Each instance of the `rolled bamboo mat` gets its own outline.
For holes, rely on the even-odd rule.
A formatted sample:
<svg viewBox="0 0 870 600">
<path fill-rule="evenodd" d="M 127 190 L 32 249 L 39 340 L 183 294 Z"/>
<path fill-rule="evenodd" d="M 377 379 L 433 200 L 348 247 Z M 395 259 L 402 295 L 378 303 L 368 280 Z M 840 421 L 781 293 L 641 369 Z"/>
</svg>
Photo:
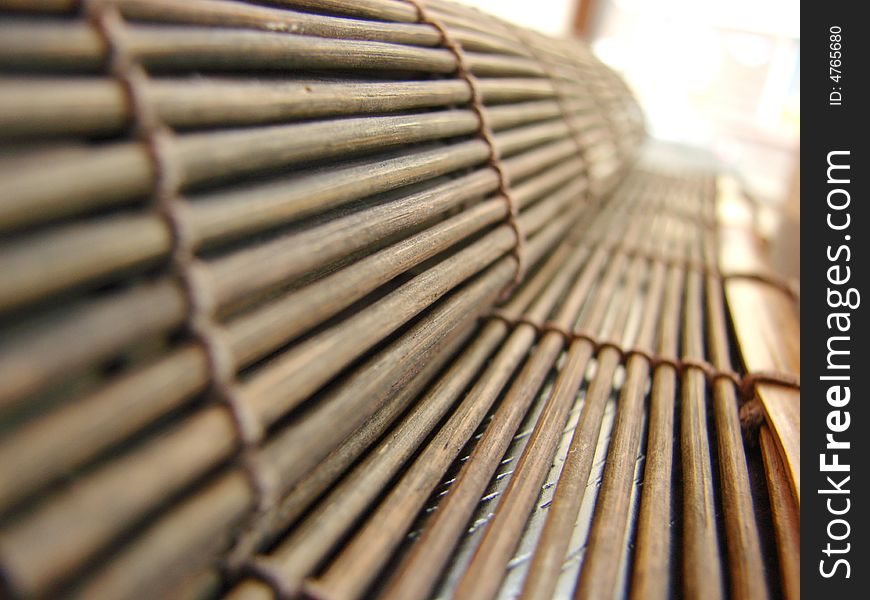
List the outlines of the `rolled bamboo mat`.
<svg viewBox="0 0 870 600">
<path fill-rule="evenodd" d="M 743 289 L 791 311 L 791 300 L 750 262 L 733 267 L 757 277 L 730 278 L 720 273 L 715 180 L 711 174 L 663 173 L 632 166 L 644 135 L 642 114 L 625 84 L 577 41 L 549 39 L 461 6 L 439 1 L 0 0 L 0 233 L 0 592 L 11 597 L 152 598 L 356 598 L 624 596 L 641 598 L 794 595 L 794 525 L 800 482 L 795 475 L 793 405 L 775 397 L 797 393 L 773 376 L 744 393 L 755 370 L 799 372 L 799 364 L 763 361 L 781 351 L 747 339 L 753 327 L 731 309 Z M 764 405 L 761 446 L 743 447 L 738 407 Z"/>
</svg>

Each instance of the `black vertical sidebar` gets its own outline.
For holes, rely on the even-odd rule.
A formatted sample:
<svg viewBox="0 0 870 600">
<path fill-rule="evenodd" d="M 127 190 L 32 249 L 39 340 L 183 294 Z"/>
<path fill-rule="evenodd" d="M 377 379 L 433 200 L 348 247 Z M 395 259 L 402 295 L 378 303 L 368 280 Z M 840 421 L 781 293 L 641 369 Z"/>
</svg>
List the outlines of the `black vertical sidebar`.
<svg viewBox="0 0 870 600">
<path fill-rule="evenodd" d="M 861 17 L 863 2 L 802 2 L 801 49 L 801 264 L 802 391 L 801 396 L 801 578 L 803 598 L 839 600 L 870 598 L 870 533 L 867 526 L 867 513 L 870 509 L 870 400 L 867 383 L 870 378 L 870 334 L 866 318 L 870 296 L 864 280 L 868 263 L 867 238 L 870 227 L 867 210 L 870 169 L 867 158 L 870 145 L 870 102 L 867 94 L 869 22 Z"/>
</svg>

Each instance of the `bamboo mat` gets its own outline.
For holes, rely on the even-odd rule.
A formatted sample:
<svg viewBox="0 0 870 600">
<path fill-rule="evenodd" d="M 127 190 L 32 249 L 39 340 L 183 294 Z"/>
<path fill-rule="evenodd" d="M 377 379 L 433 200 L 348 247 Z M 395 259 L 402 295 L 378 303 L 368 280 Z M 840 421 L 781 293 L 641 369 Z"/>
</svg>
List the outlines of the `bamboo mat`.
<svg viewBox="0 0 870 600">
<path fill-rule="evenodd" d="M 769 272 L 750 226 L 723 221 L 718 207 L 740 201 L 740 191 L 714 173 L 634 164 L 644 137 L 642 114 L 626 85 L 579 41 L 553 40 L 446 1 L 0 0 L 0 574 L 3 597 L 156 598 L 541 598 L 798 597 L 799 392 L 786 376 L 799 374 L 799 335 L 794 298 Z"/>
</svg>

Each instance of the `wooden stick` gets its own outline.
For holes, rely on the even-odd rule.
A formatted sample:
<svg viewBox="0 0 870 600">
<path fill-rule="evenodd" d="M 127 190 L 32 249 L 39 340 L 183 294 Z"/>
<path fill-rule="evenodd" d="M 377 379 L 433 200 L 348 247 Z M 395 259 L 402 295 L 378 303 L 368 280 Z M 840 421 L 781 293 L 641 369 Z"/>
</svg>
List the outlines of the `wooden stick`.
<svg viewBox="0 0 870 600">
<path fill-rule="evenodd" d="M 221 302 L 228 304 L 242 300 L 250 294 L 250 290 L 270 290 L 298 278 L 305 273 L 297 263 L 311 263 L 304 259 L 296 260 L 296 254 L 300 249 L 292 238 L 262 245 L 235 254 L 230 258 L 213 262 L 214 289 Z M 579 163 L 572 159 L 559 166 L 550 168 L 528 181 L 516 185 L 513 192 L 519 208 L 523 209 L 541 198 L 577 199 L 577 188 L 586 186 L 585 181 L 575 179 Z M 469 210 L 469 223 L 474 223 L 477 231 L 505 217 L 504 200 L 499 197 L 483 202 Z M 355 268 L 362 280 L 376 271 Z M 490 220 L 481 216 L 488 212 L 494 215 Z M 493 203 L 501 201 L 502 209 L 498 209 Z M 263 268 L 270 257 L 277 257 L 268 262 L 268 268 Z M 420 251 L 414 244 L 410 250 Z M 487 209 L 481 208 L 486 203 Z"/>
<path fill-rule="evenodd" d="M 302 579 L 312 571 L 382 489 L 415 448 L 426 438 L 459 395 L 470 383 L 488 356 L 508 334 L 507 326 L 502 321 L 490 321 L 484 327 L 477 339 L 420 401 L 417 406 L 391 434 L 329 494 L 305 520 L 264 560 L 279 572 L 287 588 L 301 589 Z M 564 245 L 534 277 L 529 286 L 507 305 L 506 311 L 521 312 L 542 288 L 564 282 L 564 276 L 552 281 L 557 271 L 553 267 L 563 268 L 570 273 L 571 262 L 564 262 L 570 248 Z M 244 583 L 233 593 L 233 597 L 245 598 L 264 586 L 262 582 L 252 580 Z"/>
<path fill-rule="evenodd" d="M 391 0 L 362 0 L 358 2 L 349 3 L 338 0 L 267 0 L 272 4 L 310 10 L 314 12 L 332 14 L 366 19 L 401 22 L 416 22 L 417 14 L 413 6 L 406 2 Z"/>
<path fill-rule="evenodd" d="M 516 240 L 510 226 L 504 225 L 413 279 L 367 309 L 345 320 L 341 330 L 328 331 L 307 339 L 271 363 L 269 370 L 248 380 L 242 388 L 242 394 L 250 399 L 255 411 L 267 422 L 273 422 L 279 415 L 292 408 L 378 340 L 387 335 L 460 282 L 480 271 L 512 248 Z M 527 231 L 535 231 L 543 225 L 543 219 L 535 226 L 523 227 Z M 532 210 L 525 220 L 530 221 L 537 211 Z M 555 215 L 543 214 L 544 219 Z M 561 200 L 573 200 L 569 197 Z"/>
<path fill-rule="evenodd" d="M 758 529 L 749 482 L 749 474 L 743 446 L 743 438 L 738 411 L 738 399 L 734 384 L 720 378 L 713 386 L 713 406 L 718 452 L 718 461 L 729 563 L 731 570 L 730 594 L 736 599 L 766 599 L 768 594 Z M 706 279 L 708 345 L 713 366 L 722 371 L 732 371 L 730 346 L 728 342 L 724 295 L 721 279 L 709 274 Z M 716 264 L 717 251 L 715 238 L 708 235 L 705 246 L 706 263 L 710 268 Z"/>
<path fill-rule="evenodd" d="M 484 159 L 486 151 L 483 142 L 473 141 L 442 149 L 421 151 L 416 155 L 389 158 L 278 182 L 200 197 L 190 204 L 189 222 L 196 243 L 224 243 L 269 229 L 314 211 L 321 211 L 404 185 L 447 174 L 458 168 L 475 165 Z M 0 248 L 0 265 L 11 274 L 0 286 L 0 309 L 10 309 L 81 284 L 129 273 L 131 268 L 152 266 L 168 253 L 171 245 L 165 223 L 155 214 L 116 215 L 54 228 L 47 233 L 28 237 Z M 551 140 L 558 140 L 558 131 L 551 127 L 530 127 L 498 135 L 507 156 Z M 555 147 L 551 144 L 545 148 L 535 149 L 507 161 L 509 168 L 541 158 L 541 168 Z M 465 184 L 481 190 L 481 195 L 492 188 L 493 173 L 484 169 L 463 178 Z M 454 189 L 463 182 L 436 183 L 429 196 Z M 379 230 L 391 231 L 390 220 L 379 219 Z M 355 237 L 342 230 L 345 245 Z M 334 229 L 347 219 L 326 224 Z M 301 236 L 295 231 L 285 244 Z M 302 239 L 316 233 L 302 231 Z M 424 193 L 417 192 L 411 196 L 427 198 Z M 463 195 L 466 200 L 473 197 L 469 191 Z M 316 259 L 319 253 L 302 255 Z"/>
<path fill-rule="evenodd" d="M 719 544 L 715 512 L 711 457 L 707 427 L 707 388 L 705 375 L 697 369 L 687 369 L 682 373 L 681 400 L 681 455 L 683 482 L 683 590 L 687 598 L 717 600 L 723 596 L 724 591 L 719 554 Z M 682 341 L 684 356 L 694 359 L 704 359 L 702 300 L 703 286 L 702 275 L 692 270 L 686 277 L 686 294 Z"/>
<path fill-rule="evenodd" d="M 215 560 L 219 553 L 223 554 L 230 545 L 235 528 L 246 525 L 245 517 L 251 513 L 254 494 L 248 479 L 239 469 L 232 469 L 205 486 L 152 524 L 147 533 L 113 557 L 108 564 L 82 586 L 81 597 L 135 598 L 140 594 L 144 581 L 161 581 L 154 590 L 166 589 Z M 432 313 L 436 319 L 465 317 L 447 330 L 439 330 L 440 322 L 424 319 L 416 329 L 417 335 L 411 338 L 413 349 L 406 343 L 397 345 L 419 361 L 418 366 L 408 369 L 384 391 L 377 392 L 364 385 L 357 388 L 369 391 L 368 400 L 384 403 L 391 389 L 402 386 L 427 362 L 432 359 L 443 343 L 439 338 L 456 334 L 475 315 L 466 304 L 461 315 L 455 313 L 455 305 L 480 298 L 475 291 L 458 298 L 441 309 Z M 375 356 L 372 362 L 383 369 L 385 357 L 395 362 L 397 346 L 386 353 L 387 357 Z M 263 457 L 267 455 L 270 447 L 266 445 Z M 157 548 L 171 548 L 168 553 Z M 498 292 L 493 289 L 490 299 Z"/>
<path fill-rule="evenodd" d="M 557 306 L 557 324 L 570 328 L 583 311 L 593 330 L 627 331 L 637 319 L 628 300 L 641 284 L 643 259 L 624 250 L 606 267 L 611 240 L 638 233 L 648 216 L 627 214 L 646 180 L 626 176 L 637 128 L 630 94 L 584 46 L 536 37 L 526 46 L 505 23 L 435 0 L 428 20 L 410 3 L 391 0 L 277 0 L 273 2 L 142 0 L 1 0 L 0 53 L 0 113 L 1 136 L 16 153 L 0 156 L 0 176 L 8 186 L 0 211 L 0 270 L 11 273 L 0 282 L 3 341 L 0 345 L 0 563 L 4 590 L 14 596 L 171 597 L 218 593 L 242 582 L 243 565 L 264 550 L 296 590 L 313 592 L 320 583 L 363 596 L 401 542 L 419 508 L 525 361 L 459 482 L 433 538 L 441 566 L 507 443 L 567 343 L 559 333 L 545 333 L 526 362 L 537 335 L 532 325 L 473 324 L 494 303 L 522 264 L 543 264 L 505 307 L 544 321 Z M 489 530 L 494 563 L 477 558 L 463 587 L 476 596 L 473 572 L 498 573 L 516 542 L 551 449 L 531 446 L 522 461 L 529 480 L 517 479 L 504 503 L 505 527 Z M 566 400 L 550 405 L 535 435 L 548 443 L 568 405 Z M 606 380 L 619 361 L 617 349 L 602 349 L 598 376 Z M 617 307 L 608 307 L 630 255 L 633 262 Z M 383 493 L 385 499 L 348 544 L 341 544 Z M 601 213 L 597 204 L 624 178 L 626 184 Z M 264 588 L 249 581 L 234 590 L 241 595 Z M 337 557 L 318 580 L 316 571 L 334 551 Z"/>
<path fill-rule="evenodd" d="M 440 38 L 433 28 L 413 23 L 413 19 L 407 22 L 399 21 L 394 23 L 365 20 L 335 19 L 309 13 L 292 11 L 285 8 L 278 10 L 234 2 L 217 2 L 213 0 L 194 0 L 181 4 L 168 0 L 103 0 L 104 4 L 117 5 L 126 19 L 165 22 L 285 31 L 310 35 L 348 39 L 374 40 L 425 46 L 439 46 Z M 523 55 L 522 53 L 498 36 L 489 35 L 487 31 L 476 24 L 447 14 L 442 19 L 454 28 L 454 34 L 463 46 L 473 50 Z M 0 10 L 8 10 L 53 13 L 70 13 L 78 7 L 74 0 L 37 0 L 18 4 L 21 0 L 2 0 Z M 310 8 L 303 4 L 299 8 Z M 285 6 L 294 5 L 288 2 Z"/>
<path fill-rule="evenodd" d="M 138 429 L 203 388 L 207 382 L 204 357 L 197 345 L 188 345 L 168 354 L 143 370 L 112 383 L 91 395 L 64 406 L 14 433 L 0 443 L 0 466 L 17 485 L 0 485 L 0 505 L 22 497 L 38 485 L 94 456 L 98 451 Z M 286 295 L 230 322 L 226 330 L 227 340 L 234 360 L 239 367 L 247 365 L 273 351 L 307 329 L 335 315 L 404 270 L 419 264 L 462 238 L 469 225 L 478 229 L 486 225 L 486 220 L 475 225 L 475 215 L 488 215 L 489 224 L 499 220 L 505 213 L 504 203 L 496 199 L 363 259 L 353 266 Z M 579 182 L 568 186 L 541 207 L 555 210 L 582 193 L 583 185 Z M 539 190 L 519 186 L 516 197 L 523 203 L 533 200 Z"/>
<path fill-rule="evenodd" d="M 645 393 L 650 378 L 649 361 L 643 356 L 634 353 L 627 359 L 626 378 L 621 390 L 603 478 L 589 535 L 575 597 L 584 599 L 604 597 L 616 590 L 621 556 L 625 561 L 625 542 L 630 516 L 630 507 L 636 464 L 642 433 Z M 640 325 L 632 347 L 651 353 L 664 289 L 666 268 L 660 261 L 649 265 L 650 271 Z M 658 227 L 658 231 L 666 231 L 665 227 Z M 660 234 L 666 243 L 667 235 Z"/>
<path fill-rule="evenodd" d="M 9 569 L 28 574 L 18 577 L 25 587 L 48 585 L 87 557 L 166 495 L 226 458 L 236 449 L 235 433 L 228 412 L 214 405 L 171 427 L 163 435 L 131 453 L 117 459 L 44 503 L 37 511 L 0 530 L 0 553 Z M 513 234 L 509 226 L 505 225 L 400 287 L 376 303 L 381 309 L 360 312 L 341 325 L 299 344 L 245 383 L 240 392 L 264 424 L 271 424 L 284 414 L 278 406 L 293 407 L 313 385 L 321 386 L 375 341 L 404 322 L 464 279 L 488 265 L 488 255 L 503 254 L 509 250 Z M 303 475 L 375 411 L 373 403 L 368 414 L 358 409 L 352 418 L 342 416 L 342 427 L 337 428 L 329 403 L 322 403 L 322 418 L 304 420 L 314 437 L 302 436 L 307 441 L 293 452 L 286 450 L 271 458 L 280 465 L 299 464 L 307 466 L 280 470 Z M 31 533 L 58 521 L 76 523 L 79 527 L 62 527 L 65 539 L 41 537 L 49 545 L 42 549 Z M 321 363 L 307 349 L 320 347 L 317 338 L 332 340 L 343 359 Z M 540 240 L 533 249 L 539 255 L 552 244 L 567 224 L 555 223 L 536 237 Z M 507 269 L 502 259 L 496 273 L 485 280 L 493 280 Z M 289 374 L 310 360 L 315 369 L 303 368 L 294 377 Z M 276 382 L 281 382 L 292 395 L 284 397 Z M 106 502 L 113 507 L 110 515 L 102 507 Z M 128 482 L 143 484 L 134 491 Z M 441 281 L 439 273 L 447 273 L 447 281 Z"/>
<path fill-rule="evenodd" d="M 795 503 L 788 471 L 784 468 L 776 441 L 768 426 L 762 425 L 759 436 L 767 479 L 767 484 L 776 536 L 777 554 L 784 596 L 788 600 L 800 600 L 800 516 L 798 508 Z"/>
<path fill-rule="evenodd" d="M 164 279 L 153 284 L 142 285 L 98 300 L 75 305 L 48 319 L 44 318 L 21 335 L 10 338 L 0 349 L 0 371 L 4 376 L 0 385 L 0 405 L 18 401 L 57 380 L 59 376 L 90 365 L 145 335 L 153 335 L 167 331 L 181 323 L 184 317 L 184 299 L 182 290 L 172 281 Z M 302 234 L 300 247 L 293 244 L 298 238 L 294 236 L 271 244 L 271 252 L 279 251 L 290 257 L 282 260 L 286 277 L 291 278 L 304 272 L 292 268 L 298 262 L 313 268 L 342 257 L 385 235 L 397 233 L 402 226 L 409 228 L 425 222 L 440 211 L 453 206 L 495 186 L 495 175 L 487 172 L 484 177 L 460 182 L 469 186 L 444 185 L 436 187 L 430 194 L 423 192 L 410 195 L 403 204 L 405 218 L 398 217 L 394 225 L 378 226 L 377 218 L 383 216 L 385 210 L 379 210 L 360 223 L 372 229 L 360 232 L 361 243 L 337 244 L 336 237 L 353 237 L 354 227 L 349 231 L 343 228 L 354 221 L 347 219 L 339 222 L 332 236 L 320 237 L 324 229 L 315 229 L 309 234 Z M 240 260 L 232 254 L 214 264 L 233 274 L 238 287 L 229 290 L 237 300 L 246 292 L 252 294 L 258 291 L 256 280 L 245 275 L 245 269 L 235 269 Z M 137 320 L 126 319 L 127 328 L 120 328 L 112 325 L 122 314 L 137 314 Z M 91 338 L 91 343 L 83 352 L 71 353 L 66 349 L 79 345 L 80 340 Z M 295 261 L 296 251 L 305 251 L 320 259 Z M 334 242 L 326 251 L 314 252 L 320 240 Z M 227 298 L 216 298 L 219 307 L 227 303 Z M 409 215 L 415 202 L 417 217 Z M 528 168 L 527 164 L 517 171 L 521 174 Z M 33 356 L 40 356 L 39 362 L 34 362 Z M 544 152 L 540 157 L 550 159 Z M 275 284 L 283 283 L 270 279 Z"/>
<path fill-rule="evenodd" d="M 514 258 L 508 254 L 488 271 L 486 276 L 475 279 L 461 294 L 455 294 L 434 309 L 433 315 L 450 319 L 450 327 L 429 318 L 421 321 L 405 335 L 376 356 L 319 402 L 300 420 L 274 437 L 262 451 L 262 462 L 275 472 L 281 490 L 290 488 L 368 419 L 393 391 L 420 369 L 420 352 L 477 316 L 477 311 L 485 307 L 512 277 Z M 231 472 L 213 486 L 201 491 L 151 527 L 153 533 L 140 537 L 138 541 L 116 557 L 85 589 L 84 595 L 134 596 L 141 588 L 141 582 L 166 577 L 167 567 L 173 564 L 172 573 L 178 576 L 197 570 L 210 557 L 202 551 L 216 542 L 216 531 L 228 531 L 249 509 L 255 492 L 246 484 L 244 498 L 233 492 L 239 485 L 233 481 L 245 476 Z M 528 250 L 535 262 L 564 235 L 567 223 L 554 223 L 531 241 Z M 194 529 L 178 527 L 192 513 L 198 514 L 197 521 L 203 525 Z M 226 502 L 213 502 L 214 494 L 235 502 L 233 512 L 219 512 Z M 155 551 L 156 547 L 173 549 L 169 554 Z"/>
<path fill-rule="evenodd" d="M 675 404 L 677 373 L 673 366 L 661 365 L 654 370 L 649 411 L 648 437 L 644 478 L 637 529 L 637 547 L 630 590 L 632 600 L 662 600 L 669 598 L 670 562 L 672 551 L 670 527 L 672 509 L 671 500 Z M 662 356 L 677 356 L 684 271 L 678 265 L 669 267 L 658 334 L 657 351 Z"/>
<path fill-rule="evenodd" d="M 440 37 L 434 29 L 422 24 L 391 23 L 366 20 L 339 19 L 308 13 L 293 11 L 286 8 L 276 9 L 233 2 L 217 2 L 213 0 L 189 0 L 182 4 L 167 0 L 105 0 L 110 4 L 118 5 L 126 19 L 220 27 L 246 28 L 288 32 L 296 34 L 339 39 L 353 39 L 425 46 L 431 47 L 441 45 Z M 506 54 L 521 54 L 494 36 L 457 28 L 455 34 L 459 42 L 468 50 Z"/>
<path fill-rule="evenodd" d="M 457 67 L 454 56 L 447 50 L 365 40 L 337 39 L 263 31 L 251 31 L 242 29 L 131 24 L 126 27 L 132 55 L 150 70 L 160 71 L 186 69 L 226 71 L 260 69 L 350 70 L 445 74 L 453 73 Z M 93 73 L 103 64 L 103 52 L 98 35 L 87 23 L 22 21 L 12 26 L 0 25 L 0 68 Z M 536 62 L 520 56 L 467 52 L 473 74 L 481 76 L 543 76 Z"/>
<path fill-rule="evenodd" d="M 183 188 L 321 159 L 352 156 L 368 151 L 385 149 L 402 145 L 437 140 L 474 133 L 480 124 L 471 110 L 444 110 L 413 115 L 364 117 L 201 133 L 174 136 L 171 146 L 171 156 Z M 58 158 L 47 173 L 40 158 L 17 162 L 14 169 L 4 169 L 2 174 L 7 183 L 7 196 L 0 212 L 0 228 L 17 227 L 100 207 L 126 204 L 149 193 L 153 177 L 151 160 L 144 145 L 136 142 L 121 142 Z M 519 115 L 509 106 L 502 122 L 516 124 Z M 498 118 L 494 127 L 500 128 Z"/>
<path fill-rule="evenodd" d="M 737 279 L 725 281 L 725 292 L 735 331 L 741 356 L 748 371 L 767 371 L 787 373 L 800 373 L 799 315 L 792 299 L 781 291 L 751 280 Z M 789 472 L 796 504 L 800 507 L 800 391 L 761 385 L 757 390 L 775 441 L 779 446 L 783 462 Z M 723 272 L 769 272 L 757 235 L 743 227 L 724 224 L 720 234 L 720 257 Z M 720 204 L 741 203 L 741 198 L 733 180 L 721 178 L 717 181 Z"/>
<path fill-rule="evenodd" d="M 528 407 L 563 348 L 565 342 L 558 333 L 550 332 L 544 334 L 489 424 L 441 505 L 444 510 L 439 510 L 401 565 L 385 593 L 385 598 L 418 597 L 428 593 L 444 566 L 469 517 Z M 559 327 L 571 329 L 607 255 L 600 248 L 591 257 L 582 275 L 572 287 L 569 297 L 559 310 L 554 320 Z M 605 296 L 615 283 L 615 275 L 610 275 L 608 284 L 602 284 L 597 292 Z M 341 571 L 334 567 L 327 572 L 326 578 L 333 577 L 341 582 Z M 344 589 L 333 583 L 327 587 L 322 580 L 318 585 L 330 590 Z M 614 263 L 608 268 L 609 273 L 620 272 L 621 264 Z M 575 363 L 568 359 L 564 371 Z M 346 596 L 343 590 L 338 596 Z"/>
<path fill-rule="evenodd" d="M 592 466 L 592 460 L 598 439 L 606 401 L 610 394 L 614 372 L 620 360 L 619 353 L 611 347 L 605 347 L 599 353 L 595 376 L 586 394 L 580 418 L 574 430 L 569 448 L 546 519 L 545 524 L 531 562 L 522 593 L 524 598 L 549 597 L 553 592 L 567 549 Z M 554 387 L 553 396 L 574 398 L 584 377 L 587 361 L 593 354 L 594 346 L 588 339 L 578 339 L 571 344 L 565 365 Z M 618 252 L 611 260 L 606 282 L 611 291 L 626 264 L 626 257 Z M 605 293 L 594 307 L 594 311 L 584 326 L 589 329 L 602 320 L 609 301 L 609 293 Z M 635 233 L 638 224 L 635 220 Z"/>
<path fill-rule="evenodd" d="M 488 369 L 471 390 L 461 405 L 416 461 L 413 466 L 363 528 L 317 582 L 318 589 L 336 590 L 332 582 L 337 580 L 341 590 L 354 595 L 362 594 L 405 534 L 422 505 L 450 464 L 481 422 L 515 369 L 519 366 L 534 341 L 535 334 L 530 326 L 518 326 L 511 335 Z M 529 315 L 543 319 L 547 316 L 570 281 L 574 269 L 565 268 L 529 310 Z M 585 251 L 577 251 L 574 262 L 569 266 L 579 267 L 578 260 L 586 256 Z M 385 529 L 387 523 L 396 525 Z M 380 552 L 371 552 L 376 547 Z"/>
<path fill-rule="evenodd" d="M 364 197 L 450 173 L 458 168 L 474 166 L 485 160 L 487 149 L 482 141 L 470 141 L 446 148 L 425 150 L 412 154 L 383 158 L 329 171 L 224 192 L 201 195 L 191 203 L 188 222 L 196 245 L 224 243 L 266 230 L 314 212 L 327 210 Z M 131 268 L 152 265 L 168 254 L 171 244 L 165 224 L 155 213 L 112 216 L 55 228 L 44 234 L 29 236 L 0 248 L 0 265 L 11 275 L 0 284 L 0 309 L 8 309 L 92 280 L 101 280 L 114 273 L 127 274 Z M 544 148 L 532 150 L 528 148 L 559 138 L 558 128 L 533 126 L 499 134 L 497 138 L 509 158 L 519 151 L 529 151 L 507 161 L 508 169 L 541 157 L 543 167 L 548 156 Z M 492 189 L 493 174 L 484 169 L 464 178 L 467 185 L 483 186 L 481 194 Z M 451 186 L 442 183 L 429 192 L 436 195 Z M 381 229 L 391 230 L 380 218 Z M 353 238 L 343 231 L 344 239 Z M 517 180 L 524 175 L 520 169 Z"/>
<path fill-rule="evenodd" d="M 457 598 L 493 598 L 499 590 L 507 565 L 515 550 L 530 513 L 541 491 L 541 487 L 550 468 L 570 410 L 576 399 L 576 387 L 573 394 L 561 394 L 561 382 L 558 378 L 548 401 L 539 417 L 492 519 L 487 526 L 486 531 L 456 589 Z M 633 260 L 624 274 L 618 257 L 613 259 L 588 312 L 584 316 L 580 324 L 581 330 L 591 330 L 607 339 L 619 339 L 625 336 L 629 313 L 638 293 L 645 260 L 638 258 Z M 563 370 L 584 374 L 594 350 L 587 340 L 582 351 L 571 344 Z M 616 313 L 614 321 L 605 324 L 604 314 L 614 305 L 614 297 L 619 297 L 615 302 Z M 609 350 L 605 349 L 598 355 L 599 373 L 606 379 L 608 369 L 600 367 L 608 361 L 601 355 Z M 615 283 L 624 275 L 626 288 L 618 294 Z"/>
<path fill-rule="evenodd" d="M 362 83 L 307 80 L 265 81 L 210 77 L 192 81 L 178 78 L 151 78 L 146 85 L 148 96 L 162 122 L 172 127 L 189 128 L 219 127 L 264 124 L 302 119 L 371 114 L 440 107 L 469 102 L 470 95 L 467 85 L 457 80 L 407 81 Z M 0 136 L 14 138 L 67 134 L 104 134 L 120 132 L 130 119 L 129 110 L 120 84 L 108 78 L 80 78 L 73 87 L 66 79 L 45 77 L 16 78 L 0 77 Z M 534 78 L 488 78 L 479 80 L 484 102 L 499 103 L 551 98 L 554 94 L 549 80 Z"/>
</svg>

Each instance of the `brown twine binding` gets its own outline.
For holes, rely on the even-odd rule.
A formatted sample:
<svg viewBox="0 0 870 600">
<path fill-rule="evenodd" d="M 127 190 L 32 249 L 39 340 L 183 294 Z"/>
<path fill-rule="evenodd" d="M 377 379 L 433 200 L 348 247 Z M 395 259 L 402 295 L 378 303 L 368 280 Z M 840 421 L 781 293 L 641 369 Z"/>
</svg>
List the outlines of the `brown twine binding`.
<svg viewBox="0 0 870 600">
<path fill-rule="evenodd" d="M 764 407 L 757 393 L 759 385 L 772 385 L 787 389 L 800 391 L 800 380 L 799 376 L 786 373 L 762 371 L 757 371 L 744 375 L 743 380 L 743 401 L 739 410 L 739 417 L 744 436 L 751 445 L 756 445 L 758 438 L 758 432 L 765 419 L 765 412 Z"/>
<path fill-rule="evenodd" d="M 539 322 L 527 316 L 514 317 L 505 311 L 496 309 L 486 314 L 483 318 L 500 320 L 510 327 L 515 327 L 520 324 L 530 325 L 539 336 L 549 333 L 555 333 L 561 336 L 567 345 L 582 339 L 591 345 L 596 353 L 606 348 L 614 349 L 624 362 L 633 356 L 643 357 L 654 371 L 663 366 L 669 366 L 680 374 L 692 369 L 700 370 L 711 387 L 721 380 L 730 381 L 738 390 L 741 403 L 740 412 L 741 424 L 746 435 L 751 437 L 763 421 L 764 413 L 757 395 L 759 385 L 771 385 L 800 391 L 800 376 L 788 373 L 765 371 L 752 372 L 741 375 L 735 371 L 719 369 L 709 361 L 686 357 L 682 358 L 658 355 L 644 349 L 635 347 L 628 348 L 613 340 L 600 338 L 588 331 L 566 329 L 551 321 Z"/>
<path fill-rule="evenodd" d="M 429 14 L 422 0 L 403 0 L 414 7 L 417 13 L 417 22 L 429 25 L 436 29 L 441 38 L 440 44 L 455 56 L 457 64 L 456 75 L 468 85 L 470 92 L 469 106 L 477 116 L 479 125 L 477 133 L 487 145 L 489 150 L 488 164 L 498 175 L 498 193 L 504 200 L 508 208 L 507 222 L 514 232 L 516 241 L 512 252 L 518 262 L 513 279 L 502 293 L 502 298 L 506 298 L 524 278 L 527 268 L 525 253 L 526 239 L 519 222 L 519 211 L 518 204 L 511 190 L 511 182 L 495 140 L 489 117 L 484 104 L 478 78 L 473 74 L 463 47 L 450 33 L 446 26 L 437 18 Z"/>
<path fill-rule="evenodd" d="M 153 168 L 155 210 L 169 229 L 172 242 L 170 265 L 183 291 L 188 307 L 186 326 L 189 334 L 201 347 L 206 355 L 211 393 L 228 412 L 232 420 L 240 448 L 239 463 L 246 475 L 254 492 L 258 511 L 266 510 L 275 500 L 277 487 L 274 475 L 253 453 L 265 434 L 257 416 L 242 399 L 237 391 L 235 362 L 228 344 L 215 317 L 217 302 L 210 287 L 205 266 L 195 255 L 195 245 L 187 216 L 187 206 L 180 197 L 182 177 L 172 159 L 173 132 L 161 122 L 154 108 L 148 101 L 146 90 L 148 75 L 129 50 L 123 17 L 116 5 L 91 2 L 83 3 L 83 9 L 106 46 L 109 70 L 124 88 L 134 133 L 144 143 Z"/>
<path fill-rule="evenodd" d="M 758 433 L 765 420 L 765 413 L 761 401 L 757 398 L 754 399 L 741 405 L 738 412 L 740 425 L 746 443 L 751 446 L 756 446 L 758 441 Z"/>
</svg>

